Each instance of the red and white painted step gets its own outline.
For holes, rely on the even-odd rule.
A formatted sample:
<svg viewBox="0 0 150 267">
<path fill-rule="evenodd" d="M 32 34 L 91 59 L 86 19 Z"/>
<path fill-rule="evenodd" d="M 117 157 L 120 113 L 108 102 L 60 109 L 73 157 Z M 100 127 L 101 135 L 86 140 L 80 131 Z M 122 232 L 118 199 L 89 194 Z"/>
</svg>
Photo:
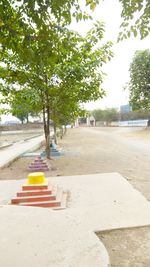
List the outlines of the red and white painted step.
<svg viewBox="0 0 150 267">
<path fill-rule="evenodd" d="M 17 193 L 16 197 L 12 198 L 11 200 L 11 204 L 16 205 L 25 206 L 44 207 L 58 209 L 62 209 L 66 208 L 66 205 L 68 193 L 63 191 L 61 187 L 49 185 L 47 181 L 46 183 L 42 184 L 30 184 L 32 185 L 26 184 L 22 186 L 22 191 Z"/>
</svg>

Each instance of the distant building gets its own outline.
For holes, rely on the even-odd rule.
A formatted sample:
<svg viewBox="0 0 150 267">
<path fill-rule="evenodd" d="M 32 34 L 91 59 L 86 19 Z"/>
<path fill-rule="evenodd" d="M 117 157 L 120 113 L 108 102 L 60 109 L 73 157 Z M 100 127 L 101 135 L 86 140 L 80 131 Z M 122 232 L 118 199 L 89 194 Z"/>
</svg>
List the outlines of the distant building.
<svg viewBox="0 0 150 267">
<path fill-rule="evenodd" d="M 87 118 L 87 126 L 95 126 L 95 118 L 92 116 L 88 117 Z"/>
<path fill-rule="evenodd" d="M 128 104 L 126 105 L 121 105 L 120 108 L 120 112 L 123 113 L 128 113 L 132 111 L 132 107 Z"/>
<path fill-rule="evenodd" d="M 79 125 L 87 124 L 87 118 L 85 117 L 82 117 L 78 118 Z"/>
<path fill-rule="evenodd" d="M 75 123 L 75 127 L 84 126 L 95 126 L 95 118 L 92 116 L 88 116 L 90 117 L 81 117 L 77 119 Z"/>
</svg>

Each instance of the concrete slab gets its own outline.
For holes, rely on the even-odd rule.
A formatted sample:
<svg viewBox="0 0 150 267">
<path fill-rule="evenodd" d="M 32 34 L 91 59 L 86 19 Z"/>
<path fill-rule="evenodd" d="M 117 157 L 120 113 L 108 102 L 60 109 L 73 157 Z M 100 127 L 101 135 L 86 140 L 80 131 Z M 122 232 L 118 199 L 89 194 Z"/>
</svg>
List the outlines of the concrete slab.
<svg viewBox="0 0 150 267">
<path fill-rule="evenodd" d="M 31 150 L 36 149 L 44 142 L 44 136 L 42 135 L 29 140 L 17 142 L 10 147 L 9 147 L 4 150 L 0 150 L 0 168 L 4 167 L 8 165 L 13 161 L 24 153 Z"/>
<path fill-rule="evenodd" d="M 50 151 L 50 157 L 60 157 L 64 156 L 65 153 L 62 151 Z M 44 151 L 39 155 L 42 157 L 46 157 L 46 152 Z"/>
<path fill-rule="evenodd" d="M 111 173 L 107 174 L 97 174 L 63 177 L 54 177 L 50 179 L 52 183 L 56 183 L 64 189 L 70 191 L 70 199 L 68 209 L 55 211 L 41 208 L 10 206 L 5 206 L 1 205 L 0 210 L 0 219 L 1 223 L 0 232 L 1 239 L 0 246 L 0 266 L 11 267 L 28 266 L 45 267 L 47 266 L 60 267 L 106 267 L 109 263 L 109 258 L 106 249 L 96 236 L 94 232 L 109 229 L 145 225 L 150 225 L 150 203 L 136 190 L 118 173 Z M 0 181 L 0 204 L 2 204 L 11 198 L 13 193 L 15 194 L 24 181 Z"/>
<path fill-rule="evenodd" d="M 13 143 L 9 143 L 5 142 L 1 144 L 0 142 L 0 150 L 8 147 L 13 145 Z"/>
<path fill-rule="evenodd" d="M 36 157 L 40 156 L 40 152 L 27 152 L 21 155 L 23 157 Z"/>
</svg>

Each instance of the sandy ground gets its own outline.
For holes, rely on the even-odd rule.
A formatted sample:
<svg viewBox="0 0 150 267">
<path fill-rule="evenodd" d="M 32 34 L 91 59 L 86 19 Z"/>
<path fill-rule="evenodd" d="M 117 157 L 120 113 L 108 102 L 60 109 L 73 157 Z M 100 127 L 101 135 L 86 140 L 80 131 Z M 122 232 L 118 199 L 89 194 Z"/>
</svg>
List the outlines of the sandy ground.
<svg viewBox="0 0 150 267">
<path fill-rule="evenodd" d="M 70 129 L 62 140 L 59 140 L 59 144 L 65 153 L 65 157 L 55 158 L 47 162 L 52 170 L 46 172 L 46 176 L 60 176 L 84 174 L 97 173 L 119 172 L 121 174 L 137 189 L 149 200 L 150 200 L 150 130 L 143 128 L 98 128 L 89 128 L 83 127 L 85 128 Z M 104 243 L 109 252 L 111 258 L 112 266 L 123 267 L 150 267 L 150 257 L 149 253 L 150 249 L 150 227 L 145 227 L 147 228 L 133 229 L 131 231 L 121 230 L 114 232 L 105 233 L 104 238 Z M 26 178 L 29 172 L 28 166 L 34 158 L 22 158 L 12 163 L 9 167 L 5 168 L 0 171 L 0 179 L 19 179 Z M 131 257 L 128 257 L 128 251 Z"/>
<path fill-rule="evenodd" d="M 140 227 L 136 228 L 132 228 L 119 230 L 106 231 L 108 232 L 102 232 L 97 234 L 100 239 L 106 247 L 110 257 L 111 267 L 149 267 L 150 265 L 150 254 L 148 253 L 150 249 L 150 232 L 149 227 Z"/>
<path fill-rule="evenodd" d="M 86 128 L 70 129 L 62 140 L 59 140 L 59 145 L 65 153 L 65 157 L 54 158 L 47 163 L 51 168 L 50 172 L 46 172 L 46 176 L 60 176 L 84 174 L 96 173 L 119 172 L 136 188 L 149 200 L 150 198 L 150 181 L 149 177 L 150 169 L 150 131 L 143 128 L 112 128 L 108 127 L 104 128 L 94 128 Z M 26 178 L 29 172 L 28 167 L 34 158 L 22 158 L 16 161 L 8 167 L 1 170 L 0 173 L 0 179 L 19 179 Z M 41 151 L 43 151 L 42 147 Z"/>
</svg>

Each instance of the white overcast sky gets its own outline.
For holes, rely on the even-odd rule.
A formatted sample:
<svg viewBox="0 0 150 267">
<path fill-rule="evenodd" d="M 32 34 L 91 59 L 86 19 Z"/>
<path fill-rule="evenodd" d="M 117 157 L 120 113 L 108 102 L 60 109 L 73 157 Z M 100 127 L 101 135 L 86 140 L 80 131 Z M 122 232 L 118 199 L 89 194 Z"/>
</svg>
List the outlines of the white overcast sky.
<svg viewBox="0 0 150 267">
<path fill-rule="evenodd" d="M 107 75 L 103 84 L 103 88 L 106 90 L 107 96 L 99 101 L 93 102 L 88 103 L 85 105 L 86 109 L 91 110 L 96 108 L 117 107 L 121 107 L 119 106 L 128 103 L 128 92 L 123 90 L 123 86 L 129 81 L 129 67 L 132 60 L 134 54 L 136 50 L 142 50 L 150 48 L 150 36 L 142 40 L 133 37 L 118 43 L 117 42 L 117 38 L 119 31 L 119 27 L 122 21 L 121 16 L 121 5 L 118 0 L 105 0 L 100 3 L 92 14 L 92 17 L 96 20 L 105 21 L 105 39 L 108 40 L 113 41 L 114 45 L 113 48 L 114 56 L 112 60 L 105 66 L 104 71 Z M 84 35 L 91 27 L 93 22 L 89 21 L 84 22 L 74 23 L 71 25 L 73 29 Z"/>
<path fill-rule="evenodd" d="M 119 43 L 116 43 L 117 38 L 119 30 L 119 27 L 121 23 L 121 5 L 118 0 L 107 0 L 103 1 L 101 0 L 101 3 L 92 14 L 94 20 L 99 20 L 104 21 L 106 26 L 105 29 L 105 39 L 112 41 L 116 44 L 113 47 L 114 56 L 112 60 L 105 66 L 104 71 L 107 75 L 103 84 L 103 88 L 106 90 L 107 96 L 99 101 L 87 103 L 85 106 L 86 109 L 91 110 L 97 108 L 115 107 L 119 108 L 123 104 L 128 104 L 128 92 L 124 92 L 123 87 L 129 80 L 129 67 L 132 60 L 134 54 L 136 50 L 142 50 L 150 48 L 150 36 L 141 41 L 139 38 L 131 38 L 123 41 Z M 75 30 L 84 35 L 92 26 L 93 21 L 85 21 L 87 22 L 72 23 L 71 28 Z M 11 116 L 7 116 L 8 119 L 12 118 Z M 80 1 L 83 3 L 83 0 Z"/>
</svg>

